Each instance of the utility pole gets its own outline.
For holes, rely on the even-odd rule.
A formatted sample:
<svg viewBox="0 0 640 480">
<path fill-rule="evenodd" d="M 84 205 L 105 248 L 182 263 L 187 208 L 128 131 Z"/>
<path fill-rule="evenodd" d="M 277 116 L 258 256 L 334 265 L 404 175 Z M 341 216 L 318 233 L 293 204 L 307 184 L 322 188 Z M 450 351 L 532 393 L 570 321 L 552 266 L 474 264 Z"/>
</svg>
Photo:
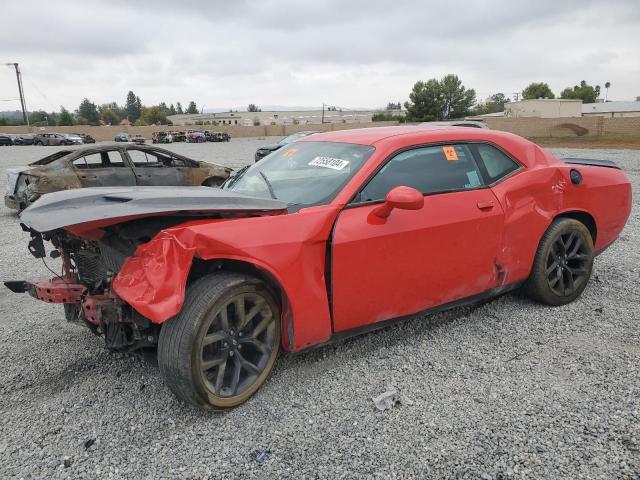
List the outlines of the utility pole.
<svg viewBox="0 0 640 480">
<path fill-rule="evenodd" d="M 23 121 L 24 121 L 26 125 L 29 125 L 23 89 L 22 82 L 21 74 L 18 63 L 6 63 L 5 65 L 9 66 L 13 66 L 15 68 L 18 86 L 23 117 Z"/>
<path fill-rule="evenodd" d="M 322 124 L 326 123 L 324 121 L 324 115 L 325 103 L 322 103 L 322 118 L 321 122 Z"/>
<path fill-rule="evenodd" d="M 514 97 L 516 102 L 520 101 L 519 100 L 520 93 L 518 92 L 513 92 Z"/>
</svg>

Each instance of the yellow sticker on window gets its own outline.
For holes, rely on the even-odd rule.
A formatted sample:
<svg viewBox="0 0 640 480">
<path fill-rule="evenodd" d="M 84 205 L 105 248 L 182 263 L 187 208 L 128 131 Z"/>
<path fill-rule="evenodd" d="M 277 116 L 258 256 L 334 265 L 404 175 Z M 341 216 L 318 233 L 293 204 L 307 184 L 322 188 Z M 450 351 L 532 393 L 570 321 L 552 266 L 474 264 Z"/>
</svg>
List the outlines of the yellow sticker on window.
<svg viewBox="0 0 640 480">
<path fill-rule="evenodd" d="M 298 151 L 298 149 L 294 147 L 295 148 L 291 148 L 282 154 L 283 157 L 288 158 L 289 158 L 295 155 Z"/>
<path fill-rule="evenodd" d="M 454 147 L 452 146 L 443 146 L 442 149 L 445 156 L 447 160 L 451 161 L 455 161 L 458 160 L 458 156 L 456 151 Z"/>
</svg>

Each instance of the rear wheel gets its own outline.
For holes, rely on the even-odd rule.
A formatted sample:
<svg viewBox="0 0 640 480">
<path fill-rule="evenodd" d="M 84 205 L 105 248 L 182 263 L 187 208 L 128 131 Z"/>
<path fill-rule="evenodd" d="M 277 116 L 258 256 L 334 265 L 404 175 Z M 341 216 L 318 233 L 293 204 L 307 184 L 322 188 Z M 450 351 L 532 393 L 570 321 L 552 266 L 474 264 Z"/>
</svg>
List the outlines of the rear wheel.
<svg viewBox="0 0 640 480">
<path fill-rule="evenodd" d="M 594 259 L 593 242 L 590 232 L 581 222 L 567 218 L 562 218 L 553 222 L 542 238 L 537 251 L 532 271 L 525 287 L 525 292 L 532 298 L 542 303 L 555 306 L 567 304 L 575 300 L 582 292 L 586 286 L 591 274 Z"/>
<path fill-rule="evenodd" d="M 260 388 L 272 370 L 279 350 L 280 336 L 280 309 L 274 296 L 265 284 L 259 280 L 245 275 L 233 273 L 219 273 L 203 277 L 188 288 L 182 310 L 177 316 L 163 324 L 159 339 L 158 358 L 161 373 L 170 389 L 181 399 L 200 407 L 217 409 L 237 406 L 245 401 Z"/>
</svg>

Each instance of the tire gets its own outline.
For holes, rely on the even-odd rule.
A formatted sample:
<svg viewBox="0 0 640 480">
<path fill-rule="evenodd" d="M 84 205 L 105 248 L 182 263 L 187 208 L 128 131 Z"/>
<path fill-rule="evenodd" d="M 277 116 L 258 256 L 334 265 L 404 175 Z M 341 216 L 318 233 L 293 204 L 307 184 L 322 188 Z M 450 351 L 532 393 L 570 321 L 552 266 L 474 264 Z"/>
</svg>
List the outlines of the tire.
<svg viewBox="0 0 640 480">
<path fill-rule="evenodd" d="M 560 218 L 552 223 L 541 239 L 534 261 L 531 274 L 524 287 L 524 292 L 531 298 L 541 303 L 553 306 L 558 306 L 570 303 L 580 296 L 587 284 L 592 272 L 594 256 L 593 240 L 589 231 L 585 225 L 577 220 L 566 218 Z"/>
<path fill-rule="evenodd" d="M 237 406 L 245 401 L 259 389 L 271 372 L 279 351 L 280 339 L 280 308 L 275 296 L 263 282 L 247 275 L 223 272 L 204 276 L 192 284 L 187 290 L 183 307 L 179 314 L 162 325 L 158 347 L 158 364 L 164 380 L 173 393 L 182 400 L 202 408 L 215 410 Z M 239 325 L 243 316 L 246 320 L 244 326 Z M 239 310 L 245 314 L 238 316 Z"/>
</svg>

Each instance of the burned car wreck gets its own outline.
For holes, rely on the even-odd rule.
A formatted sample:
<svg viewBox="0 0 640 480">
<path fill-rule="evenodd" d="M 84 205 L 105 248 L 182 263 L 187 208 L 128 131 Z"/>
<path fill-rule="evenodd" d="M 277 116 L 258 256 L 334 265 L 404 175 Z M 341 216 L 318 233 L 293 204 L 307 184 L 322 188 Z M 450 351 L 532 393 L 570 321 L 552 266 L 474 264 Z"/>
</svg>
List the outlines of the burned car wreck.
<svg viewBox="0 0 640 480">
<path fill-rule="evenodd" d="M 31 234 L 29 249 L 37 258 L 46 258 L 45 240 L 54 246 L 48 256 L 62 258 L 62 274 L 47 281 L 15 280 L 4 282 L 13 292 L 26 293 L 46 302 L 64 304 L 67 319 L 86 324 L 94 333 L 104 336 L 108 349 L 126 352 L 157 345 L 159 370 L 171 391 L 182 400 L 207 409 L 229 408 L 243 403 L 266 382 L 280 350 L 295 352 L 387 325 L 391 321 L 420 313 L 430 313 L 495 297 L 518 287 L 540 303 L 557 306 L 577 300 L 588 283 L 596 256 L 617 239 L 631 212 L 631 186 L 625 174 L 611 162 L 575 159 L 562 161 L 520 136 L 484 129 L 404 126 L 341 131 L 313 135 L 282 147 L 257 163 L 240 170 L 219 189 L 199 187 L 93 188 L 50 193 L 22 213 L 23 228 Z"/>
<path fill-rule="evenodd" d="M 149 146 L 129 144 L 115 144 L 80 148 L 73 150 L 62 150 L 41 159 L 25 167 L 7 168 L 7 191 L 5 195 L 5 205 L 10 208 L 21 211 L 44 194 L 62 190 L 90 187 L 127 186 L 200 186 L 218 186 L 229 176 L 231 169 L 219 165 L 191 159 L 164 149 Z"/>
</svg>

